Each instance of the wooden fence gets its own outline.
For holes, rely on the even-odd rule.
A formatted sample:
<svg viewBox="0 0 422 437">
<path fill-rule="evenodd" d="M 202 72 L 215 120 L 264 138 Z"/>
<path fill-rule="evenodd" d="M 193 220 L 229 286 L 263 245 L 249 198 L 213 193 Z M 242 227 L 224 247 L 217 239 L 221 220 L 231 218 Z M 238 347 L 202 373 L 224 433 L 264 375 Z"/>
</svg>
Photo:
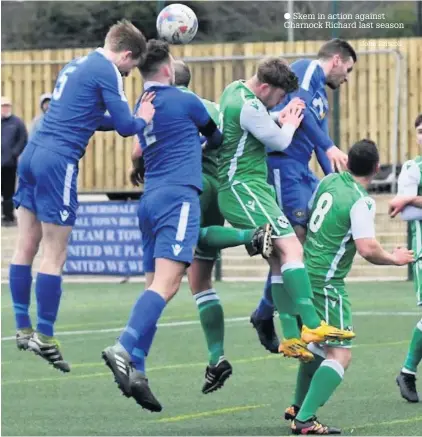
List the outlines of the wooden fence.
<svg viewBox="0 0 422 437">
<path fill-rule="evenodd" d="M 354 70 L 351 74 L 349 83 L 340 87 L 340 147 L 346 149 L 356 140 L 367 137 L 377 142 L 380 148 L 382 163 L 392 163 L 391 147 L 397 134 L 398 156 L 399 163 L 417 154 L 413 125 L 416 115 L 422 111 L 422 38 L 406 38 L 408 39 L 358 40 L 350 41 L 358 52 L 372 52 L 367 54 L 360 54 Z M 234 80 L 252 76 L 257 61 L 248 59 L 253 56 L 273 54 L 289 54 L 288 59 L 292 61 L 302 54 L 315 54 L 324 41 L 298 41 L 292 43 L 286 42 L 198 45 L 176 46 L 172 50 L 175 57 L 193 58 L 189 63 L 192 73 L 191 88 L 200 96 L 217 101 L 225 86 Z M 64 50 L 13 51 L 2 53 L 2 93 L 13 100 L 15 113 L 23 117 L 28 126 L 34 116 L 39 113 L 39 96 L 45 92 L 52 91 L 57 74 L 66 62 L 74 58 L 88 53 L 90 49 L 68 49 Z M 114 133 L 98 133 L 92 139 L 80 165 L 79 190 L 90 192 L 118 191 L 132 189 L 128 180 L 132 139 L 124 139 Z M 137 71 L 125 80 L 125 91 L 130 104 L 134 104 L 142 88 L 141 76 Z M 399 102 L 397 106 L 397 85 L 400 89 Z M 400 58 L 400 70 L 397 76 L 397 63 Z M 319 172 L 314 161 L 311 165 Z M 207 61 L 210 56 L 219 58 Z M 381 49 L 383 53 L 372 53 Z M 234 57 L 234 60 L 220 59 Z M 395 122 L 398 118 L 397 130 Z"/>
</svg>

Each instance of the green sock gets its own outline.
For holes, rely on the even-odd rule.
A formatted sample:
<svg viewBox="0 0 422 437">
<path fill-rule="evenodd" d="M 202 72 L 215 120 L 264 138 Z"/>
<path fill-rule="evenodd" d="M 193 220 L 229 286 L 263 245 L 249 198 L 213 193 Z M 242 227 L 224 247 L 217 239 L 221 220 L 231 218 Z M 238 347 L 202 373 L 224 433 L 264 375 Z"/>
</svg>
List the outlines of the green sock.
<svg viewBox="0 0 422 437">
<path fill-rule="evenodd" d="M 412 338 L 404 365 L 403 370 L 407 370 L 416 373 L 418 364 L 421 362 L 422 358 L 422 318 L 417 324 L 414 329 Z"/>
<path fill-rule="evenodd" d="M 344 369 L 338 361 L 328 359 L 322 362 L 313 377 L 307 394 L 297 416 L 297 420 L 304 422 L 315 416 L 318 408 L 322 405 L 326 403 L 343 380 L 344 373 Z"/>
<path fill-rule="evenodd" d="M 282 272 L 284 285 L 291 298 L 292 298 L 296 306 L 298 312 L 301 317 L 303 324 L 312 329 L 320 326 L 321 321 L 317 313 L 312 300 L 313 294 L 309 278 L 306 270 L 304 267 L 303 263 L 288 263 L 282 266 Z"/>
<path fill-rule="evenodd" d="M 296 312 L 294 304 L 283 284 L 281 276 L 271 276 L 271 291 L 274 304 L 279 314 L 279 318 L 280 320 L 284 338 L 288 339 L 295 338 L 300 338 L 300 331 L 295 314 Z"/>
<path fill-rule="evenodd" d="M 219 298 L 214 289 L 210 289 L 199 293 L 194 296 L 198 307 L 201 325 L 205 336 L 209 353 L 209 363 L 212 365 L 216 365 L 220 357 L 224 355 L 224 312 Z"/>
<path fill-rule="evenodd" d="M 318 355 L 315 355 L 315 360 L 308 363 L 301 362 L 298 370 L 297 379 L 294 397 L 293 402 L 294 405 L 301 407 L 305 398 L 307 394 L 313 377 L 315 373 L 324 359 Z"/>
<path fill-rule="evenodd" d="M 218 226 L 209 226 L 211 227 L 201 228 L 198 245 L 211 247 L 212 248 L 222 249 L 251 243 L 255 230 L 244 230 L 230 227 Z"/>
</svg>

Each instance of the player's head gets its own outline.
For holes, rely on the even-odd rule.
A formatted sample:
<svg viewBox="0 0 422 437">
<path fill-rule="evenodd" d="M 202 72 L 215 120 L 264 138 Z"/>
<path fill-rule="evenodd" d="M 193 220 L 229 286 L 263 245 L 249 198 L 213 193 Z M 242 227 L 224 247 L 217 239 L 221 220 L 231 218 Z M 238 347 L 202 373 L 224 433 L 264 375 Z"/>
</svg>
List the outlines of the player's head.
<svg viewBox="0 0 422 437">
<path fill-rule="evenodd" d="M 122 20 L 112 26 L 107 33 L 105 40 L 104 48 L 113 54 L 113 61 L 123 76 L 128 75 L 132 69 L 139 65 L 142 58 L 146 51 L 147 42 L 144 36 L 140 30 L 136 28 L 133 24 L 126 20 Z"/>
<path fill-rule="evenodd" d="M 299 85 L 297 77 L 290 68 L 289 64 L 282 57 L 266 57 L 259 62 L 256 74 L 251 80 L 253 87 L 253 91 L 266 107 L 270 109 L 279 104 L 285 96 L 285 95 L 298 89 Z"/>
<path fill-rule="evenodd" d="M 354 144 L 349 151 L 348 156 L 348 168 L 351 174 L 357 177 L 371 179 L 379 172 L 379 154 L 378 149 L 374 141 L 367 139 L 363 139 Z"/>
<path fill-rule="evenodd" d="M 140 71 L 145 81 L 152 80 L 165 84 L 174 85 L 175 81 L 174 60 L 170 52 L 170 48 L 167 42 L 160 40 L 150 39 L 147 44 L 147 49 L 145 57 L 139 66 Z"/>
<path fill-rule="evenodd" d="M 351 45 L 347 41 L 336 38 L 325 43 L 319 50 L 318 55 L 319 60 L 323 62 L 323 66 L 326 76 L 326 82 L 329 87 L 336 90 L 340 85 L 348 80 L 348 76 L 357 60 L 357 56 L 355 51 Z"/>
<path fill-rule="evenodd" d="M 174 85 L 179 86 L 189 87 L 189 86 L 191 79 L 191 74 L 190 69 L 186 63 L 184 61 L 180 60 L 175 60 L 174 63 L 175 76 L 175 80 Z"/>
<path fill-rule="evenodd" d="M 417 143 L 420 147 L 422 153 L 422 113 L 418 115 L 415 121 L 416 136 L 417 142 Z"/>
</svg>

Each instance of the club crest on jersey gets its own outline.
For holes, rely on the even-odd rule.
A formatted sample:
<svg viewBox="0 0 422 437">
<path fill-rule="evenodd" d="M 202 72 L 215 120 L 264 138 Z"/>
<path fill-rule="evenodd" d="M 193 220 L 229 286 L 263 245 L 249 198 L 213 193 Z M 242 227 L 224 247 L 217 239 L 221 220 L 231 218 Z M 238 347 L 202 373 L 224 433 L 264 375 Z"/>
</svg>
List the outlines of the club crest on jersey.
<svg viewBox="0 0 422 437">
<path fill-rule="evenodd" d="M 306 214 L 304 210 L 300 209 L 296 210 L 293 213 L 296 218 L 300 219 L 304 217 L 305 217 Z"/>
<path fill-rule="evenodd" d="M 255 201 L 253 200 L 249 200 L 246 204 L 246 205 L 250 210 L 255 211 Z"/>
<path fill-rule="evenodd" d="M 286 216 L 283 215 L 279 217 L 278 216 L 277 221 L 278 225 L 283 229 L 287 229 L 290 225 L 290 224 Z"/>
</svg>

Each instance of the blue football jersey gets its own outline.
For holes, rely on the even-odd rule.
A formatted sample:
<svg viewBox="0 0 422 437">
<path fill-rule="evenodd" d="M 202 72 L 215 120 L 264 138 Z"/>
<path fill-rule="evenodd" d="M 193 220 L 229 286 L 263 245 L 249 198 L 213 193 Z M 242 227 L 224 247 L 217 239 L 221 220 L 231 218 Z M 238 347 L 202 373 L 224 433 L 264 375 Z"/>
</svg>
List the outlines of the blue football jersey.
<svg viewBox="0 0 422 437">
<path fill-rule="evenodd" d="M 148 91 L 154 91 L 156 95 L 153 101 L 155 112 L 152 122 L 145 128 L 142 134 L 138 135 L 143 154 L 145 165 L 145 191 L 164 186 L 175 185 L 192 186 L 202 191 L 202 151 L 198 129 L 207 125 L 210 119 L 210 115 L 201 101 L 195 94 L 184 92 L 176 87 L 160 85 L 155 83 L 150 84 L 146 83 L 144 88 Z M 139 100 L 135 108 L 135 113 L 139 106 Z"/>
<path fill-rule="evenodd" d="M 133 117 L 124 93 L 122 76 L 116 66 L 104 56 L 102 49 L 97 49 L 86 56 L 73 60 L 63 68 L 59 74 L 48 110 L 45 116 L 41 127 L 30 140 L 29 146 L 40 146 L 69 157 L 79 159 L 83 156 L 90 138 L 101 125 L 107 124 L 110 129 L 114 129 L 124 136 L 134 135 L 142 130 L 146 125 L 145 120 Z M 107 110 L 111 116 L 104 116 Z"/>
<path fill-rule="evenodd" d="M 309 164 L 314 148 L 320 148 L 324 153 L 320 155 L 325 155 L 325 151 L 334 144 L 328 133 L 327 115 L 329 108 L 327 96 L 325 88 L 326 82 L 325 74 L 318 60 L 301 59 L 292 64 L 291 68 L 298 77 L 300 87 L 298 91 L 288 94 L 281 104 L 274 108 L 275 112 L 281 109 L 294 98 L 298 97 L 305 101 L 306 105 L 306 109 L 304 112 L 304 118 L 301 124 L 295 133 L 291 144 L 283 153 L 305 164 Z M 329 165 L 327 157 L 327 164 Z"/>
</svg>

